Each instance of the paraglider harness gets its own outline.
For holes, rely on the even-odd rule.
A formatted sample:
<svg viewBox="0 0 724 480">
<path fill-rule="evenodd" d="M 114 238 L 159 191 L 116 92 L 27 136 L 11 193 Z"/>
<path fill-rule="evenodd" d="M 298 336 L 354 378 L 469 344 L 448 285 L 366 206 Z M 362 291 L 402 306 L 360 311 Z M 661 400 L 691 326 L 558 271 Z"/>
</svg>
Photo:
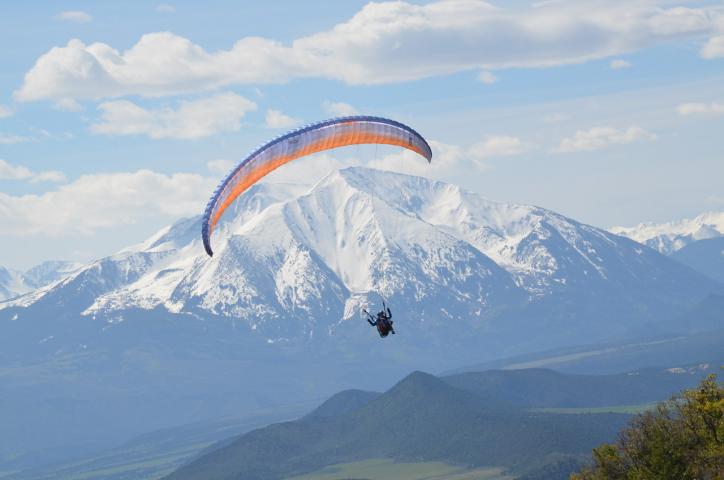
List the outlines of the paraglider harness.
<svg viewBox="0 0 724 480">
<path fill-rule="evenodd" d="M 393 326 L 392 315 L 390 310 L 383 300 L 383 310 L 377 313 L 376 318 L 364 309 L 362 310 L 367 316 L 366 321 L 372 326 L 376 327 L 381 338 L 387 337 L 390 333 L 395 334 Z"/>
</svg>

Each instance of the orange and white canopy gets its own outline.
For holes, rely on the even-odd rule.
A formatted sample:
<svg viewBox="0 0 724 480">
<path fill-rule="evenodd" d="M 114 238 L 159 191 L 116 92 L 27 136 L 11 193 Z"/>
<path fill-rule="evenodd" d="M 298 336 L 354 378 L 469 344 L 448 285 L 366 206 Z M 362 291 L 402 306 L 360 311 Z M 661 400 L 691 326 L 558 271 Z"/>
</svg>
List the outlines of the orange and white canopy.
<svg viewBox="0 0 724 480">
<path fill-rule="evenodd" d="M 352 116 L 332 119 L 312 124 L 289 132 L 272 140 L 256 149 L 239 163 L 218 186 L 205 209 L 202 225 L 202 236 L 205 249 L 209 256 L 213 255 L 210 240 L 214 228 L 225 211 L 240 194 L 273 170 L 295 159 L 319 152 L 344 146 L 362 144 L 384 144 L 400 146 L 420 154 L 430 162 L 432 155 L 430 147 L 424 138 L 411 128 L 401 123 L 386 118 L 367 116 Z"/>
</svg>

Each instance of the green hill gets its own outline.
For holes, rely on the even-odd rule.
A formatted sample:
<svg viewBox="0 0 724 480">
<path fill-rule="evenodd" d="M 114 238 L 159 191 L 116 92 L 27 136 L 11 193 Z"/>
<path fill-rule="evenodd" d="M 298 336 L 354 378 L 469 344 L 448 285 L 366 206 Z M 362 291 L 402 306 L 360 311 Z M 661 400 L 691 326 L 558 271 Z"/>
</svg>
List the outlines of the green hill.
<svg viewBox="0 0 724 480">
<path fill-rule="evenodd" d="M 343 391 L 334 395 L 327 400 L 307 415 L 308 418 L 314 418 L 335 417 L 358 409 L 380 396 L 380 392 L 374 392 L 352 389 Z"/>
<path fill-rule="evenodd" d="M 451 375 L 437 379 L 419 373 L 385 394 L 359 390 L 347 390 L 334 395 L 302 418 L 304 428 L 329 428 L 329 438 L 342 443 L 345 447 L 329 454 L 332 443 L 316 442 L 323 455 L 310 463 L 312 470 L 321 471 L 320 478 L 328 478 L 330 469 L 359 476 L 354 472 L 377 472 L 371 478 L 398 478 L 393 475 L 413 475 L 423 471 L 456 472 L 464 478 L 480 478 L 480 472 L 497 472 L 503 467 L 530 479 L 566 478 L 567 473 L 576 470 L 588 454 L 578 454 L 557 445 L 546 445 L 521 461 L 475 467 L 485 462 L 499 459 L 469 453 L 464 456 L 465 450 L 440 441 L 439 451 L 429 446 L 439 435 L 483 435 L 457 427 L 469 417 L 445 417 L 450 409 L 472 417 L 485 419 L 485 425 L 474 427 L 486 431 L 481 441 L 493 444 L 495 432 L 505 435 L 512 430 L 501 419 L 522 424 L 535 435 L 550 425 L 531 422 L 530 416 L 539 413 L 631 413 L 640 411 L 682 389 L 695 385 L 702 376 L 717 369 L 717 363 L 706 369 L 699 365 L 672 369 L 648 369 L 615 375 L 571 375 L 544 369 L 496 370 Z M 74 461 L 21 472 L 8 478 L 21 480 L 96 478 L 132 479 L 156 479 L 191 461 L 231 445 L 239 440 L 238 434 L 286 418 L 297 418 L 312 406 L 307 404 L 249 413 L 244 419 L 228 419 L 162 430 L 138 437 L 124 445 L 104 452 L 96 452 Z M 509 447 L 513 453 L 531 449 L 526 442 Z M 352 417 L 352 427 L 340 427 L 343 417 Z M 388 426 L 400 430 L 388 432 L 387 438 L 379 435 Z M 404 438 L 407 431 L 415 433 L 408 444 Z M 387 448 L 374 449 L 382 437 Z M 301 442 L 311 439 L 306 434 L 295 437 Z M 302 458 L 318 450 L 301 450 Z M 353 461 L 347 459 L 356 455 L 364 457 Z M 466 398 L 467 407 L 456 403 Z M 560 419 L 561 425 L 569 425 L 565 419 Z M 317 466 L 336 465 L 319 470 Z"/>
<path fill-rule="evenodd" d="M 384 393 L 355 410 L 343 412 L 336 416 L 310 415 L 300 420 L 273 425 L 242 436 L 233 442 L 198 459 L 168 476 L 168 480 L 212 480 L 216 479 L 273 480 L 310 472 L 327 465 L 376 458 L 390 458 L 402 461 L 439 461 L 473 467 L 500 466 L 521 471 L 549 464 L 553 454 L 568 458 L 582 458 L 599 442 L 611 439 L 629 417 L 616 414 L 560 415 L 525 411 L 479 397 L 475 393 L 463 390 L 429 374 L 415 372 Z"/>
</svg>

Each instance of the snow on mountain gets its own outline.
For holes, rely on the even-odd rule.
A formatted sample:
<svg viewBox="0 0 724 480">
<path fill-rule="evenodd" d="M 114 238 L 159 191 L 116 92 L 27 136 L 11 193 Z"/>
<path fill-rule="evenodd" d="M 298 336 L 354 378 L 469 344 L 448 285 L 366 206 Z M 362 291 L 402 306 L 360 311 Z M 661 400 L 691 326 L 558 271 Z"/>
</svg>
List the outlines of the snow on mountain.
<svg viewBox="0 0 724 480">
<path fill-rule="evenodd" d="M 354 170 L 345 174 L 352 185 L 362 189 L 367 181 L 373 193 L 406 212 L 474 246 L 514 276 L 517 283 L 532 295 L 543 296 L 560 287 L 579 280 L 581 274 L 589 280 L 607 281 L 608 272 L 613 269 L 626 270 L 632 268 L 623 261 L 622 252 L 632 253 L 631 247 L 603 230 L 582 224 L 543 208 L 494 202 L 453 185 L 407 176 L 394 177 L 397 183 L 386 186 L 382 180 L 389 174 Z M 635 256 L 642 255 L 634 249 Z"/>
<path fill-rule="evenodd" d="M 50 284 L 60 279 L 69 275 L 83 266 L 81 263 L 68 261 L 46 261 L 27 270 L 23 275 L 27 282 L 34 290 Z"/>
<path fill-rule="evenodd" d="M 363 168 L 348 168 L 331 174 L 310 189 L 291 185 L 256 185 L 237 201 L 234 213 L 225 217 L 213 237 L 215 256 L 208 259 L 200 243 L 200 218 L 186 219 L 166 228 L 146 241 L 83 267 L 50 286 L 4 304 L 0 308 L 43 305 L 117 322 L 125 311 L 161 309 L 173 314 L 191 314 L 199 318 L 228 318 L 269 342 L 327 336 L 344 330 L 344 320 L 358 318 L 360 306 L 376 302 L 380 294 L 393 299 L 396 307 L 415 319 L 415 328 L 443 326 L 451 320 L 475 329 L 503 310 L 533 304 L 547 306 L 546 316 L 563 312 L 566 318 L 582 314 L 590 324 L 608 316 L 620 318 L 618 328 L 631 327 L 622 320 L 633 316 L 632 306 L 649 321 L 659 311 L 686 302 L 707 286 L 704 279 L 684 277 L 678 265 L 626 239 L 538 207 L 496 203 L 452 185 L 422 178 Z M 641 309 L 661 302 L 660 309 Z M 607 299 L 613 296 L 620 301 L 615 306 Z M 603 324 L 598 330 L 616 330 Z"/>
<path fill-rule="evenodd" d="M 657 250 L 663 254 L 668 255 L 696 241 L 724 236 L 724 212 L 708 212 L 691 219 L 686 219 L 663 223 L 642 223 L 633 227 L 612 227 L 611 231 L 619 235 L 623 235 Z"/>
<path fill-rule="evenodd" d="M 93 444 L 172 425 L 268 406 L 277 402 L 309 400 L 353 386 L 376 390 L 414 369 L 439 371 L 510 355 L 657 333 L 656 327 L 705 297 L 717 285 L 680 264 L 635 242 L 538 207 L 497 203 L 444 182 L 362 168 L 348 168 L 331 174 L 312 187 L 258 184 L 239 198 L 213 234 L 214 258 L 205 255 L 200 236 L 200 217 L 181 220 L 140 243 L 71 271 L 44 287 L 0 304 L 0 382 L 5 387 L 0 422 L 14 442 L 0 447 L 0 455 L 14 455 L 20 445 L 27 449 Z M 381 293 L 391 304 L 397 335 L 382 341 L 360 317 L 360 306 L 378 307 Z"/>
<path fill-rule="evenodd" d="M 19 307 L 42 303 L 83 305 L 82 314 L 110 316 L 131 308 L 152 309 L 159 306 L 171 312 L 230 317 L 246 322 L 250 330 L 262 332 L 269 341 L 311 336 L 316 328 L 325 333 L 343 318 L 356 317 L 371 291 L 402 297 L 398 304 L 411 303 L 463 305 L 456 310 L 449 307 L 446 316 L 458 318 L 482 315 L 486 309 L 523 299 L 511 275 L 472 245 L 399 208 L 392 198 L 383 198 L 360 187 L 360 175 L 374 176 L 374 172 L 349 170 L 328 177 L 302 196 L 294 188 L 259 184 L 238 201 L 235 216 L 228 216 L 214 236 L 216 255 L 209 259 L 200 244 L 198 217 L 182 221 L 158 233 L 145 242 L 83 268 L 51 288 L 37 292 L 10 303 Z M 390 173 L 368 181 L 378 181 Z M 393 183 L 391 189 L 401 188 Z"/>
<path fill-rule="evenodd" d="M 82 264 L 75 262 L 53 261 L 46 261 L 23 272 L 0 267 L 0 301 L 10 299 L 22 295 L 50 284 L 68 275 L 82 266 Z"/>
<path fill-rule="evenodd" d="M 25 293 L 32 289 L 32 285 L 29 285 L 22 272 L 0 267 L 0 301 L 12 298 Z"/>
</svg>

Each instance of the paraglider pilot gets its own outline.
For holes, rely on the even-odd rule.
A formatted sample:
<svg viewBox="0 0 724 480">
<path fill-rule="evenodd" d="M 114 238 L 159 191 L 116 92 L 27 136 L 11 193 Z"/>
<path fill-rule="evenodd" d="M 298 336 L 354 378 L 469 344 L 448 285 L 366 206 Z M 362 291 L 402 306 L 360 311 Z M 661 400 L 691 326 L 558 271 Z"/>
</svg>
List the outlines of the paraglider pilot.
<svg viewBox="0 0 724 480">
<path fill-rule="evenodd" d="M 367 316 L 367 322 L 372 326 L 376 327 L 381 338 L 383 338 L 389 335 L 389 333 L 395 334 L 392 324 L 394 323 L 391 319 L 392 315 L 390 310 L 383 301 L 383 310 L 377 313 L 376 318 L 364 309 L 363 311 Z"/>
</svg>

